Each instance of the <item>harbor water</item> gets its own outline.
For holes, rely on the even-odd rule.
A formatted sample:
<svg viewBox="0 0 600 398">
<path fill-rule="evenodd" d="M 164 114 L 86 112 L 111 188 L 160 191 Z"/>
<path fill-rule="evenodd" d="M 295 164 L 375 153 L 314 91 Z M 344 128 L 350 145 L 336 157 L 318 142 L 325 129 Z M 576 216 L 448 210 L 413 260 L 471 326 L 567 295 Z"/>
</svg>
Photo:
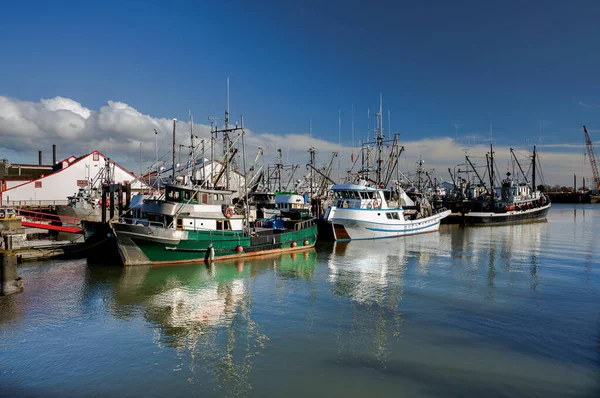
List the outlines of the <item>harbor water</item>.
<svg viewBox="0 0 600 398">
<path fill-rule="evenodd" d="M 0 396 L 99 396 L 305 397 L 310 396 L 345 397 L 537 396 L 542 397 L 599 397 L 600 393 L 600 205 L 553 205 L 547 221 L 513 226 L 467 227 L 444 224 L 439 232 L 396 239 L 319 244 L 314 251 L 237 262 L 176 266 L 120 268 L 88 265 L 84 260 L 25 264 L 18 269 L 26 291 L 0 299 Z"/>
</svg>

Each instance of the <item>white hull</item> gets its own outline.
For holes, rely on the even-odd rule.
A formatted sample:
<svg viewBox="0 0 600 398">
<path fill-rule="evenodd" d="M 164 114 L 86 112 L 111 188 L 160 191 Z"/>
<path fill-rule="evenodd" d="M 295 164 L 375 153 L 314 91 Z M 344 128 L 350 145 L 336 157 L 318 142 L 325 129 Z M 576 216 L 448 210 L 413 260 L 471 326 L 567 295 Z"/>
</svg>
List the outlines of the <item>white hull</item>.
<svg viewBox="0 0 600 398">
<path fill-rule="evenodd" d="M 330 207 L 326 216 L 328 221 L 332 224 L 335 239 L 339 241 L 348 240 L 380 239 L 404 236 L 438 231 L 441 220 L 450 214 L 449 210 L 428 217 L 412 220 L 404 220 L 402 209 L 350 209 Z M 400 214 L 399 219 L 388 219 L 385 213 L 395 213 Z"/>
</svg>

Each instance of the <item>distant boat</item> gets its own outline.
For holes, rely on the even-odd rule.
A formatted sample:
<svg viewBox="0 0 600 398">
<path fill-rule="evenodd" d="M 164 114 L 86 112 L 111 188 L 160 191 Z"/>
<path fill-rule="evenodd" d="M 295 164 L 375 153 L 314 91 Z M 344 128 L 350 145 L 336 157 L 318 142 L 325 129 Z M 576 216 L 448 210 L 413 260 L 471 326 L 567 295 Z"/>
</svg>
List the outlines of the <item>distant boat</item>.
<svg viewBox="0 0 600 398">
<path fill-rule="evenodd" d="M 263 208 L 264 218 L 270 218 L 276 216 L 285 215 L 292 218 L 305 218 L 309 216 L 310 209 L 310 205 L 308 202 L 308 196 L 298 194 L 291 192 L 275 192 L 275 208 Z"/>
<path fill-rule="evenodd" d="M 470 187 L 468 182 L 460 182 L 458 197 L 453 203 L 447 202 L 447 207 L 452 208 L 452 214 L 443 221 L 449 223 L 472 225 L 507 224 L 541 220 L 545 218 L 551 206 L 551 201 L 545 194 L 535 189 L 536 165 L 536 150 L 534 145 L 532 160 L 532 176 L 531 183 L 525 178 L 524 182 L 515 181 L 509 171 L 501 182 L 500 187 L 496 187 L 490 192 L 481 179 L 478 187 Z M 487 171 L 490 178 L 490 185 L 494 186 L 494 161 L 492 147 L 488 159 Z M 478 178 L 480 176 L 474 171 Z M 467 162 L 471 164 L 468 158 Z"/>
<path fill-rule="evenodd" d="M 335 199 L 326 211 L 325 218 L 332 226 L 335 239 L 339 241 L 359 239 L 376 239 L 397 237 L 438 231 L 441 220 L 449 215 L 451 211 L 443 209 L 439 212 L 435 213 L 425 198 L 421 203 L 416 203 L 408 197 L 404 191 L 399 192 L 400 200 L 396 204 L 388 203 L 385 194 L 387 190 L 367 186 L 364 180 L 359 184 L 339 184 L 331 186 Z"/>
</svg>

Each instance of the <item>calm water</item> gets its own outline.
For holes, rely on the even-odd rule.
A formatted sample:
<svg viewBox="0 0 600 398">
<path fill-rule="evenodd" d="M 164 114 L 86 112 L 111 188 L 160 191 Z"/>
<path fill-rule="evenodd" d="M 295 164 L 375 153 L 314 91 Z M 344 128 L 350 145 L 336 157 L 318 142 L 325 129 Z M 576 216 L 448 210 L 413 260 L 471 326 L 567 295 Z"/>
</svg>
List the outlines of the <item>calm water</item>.
<svg viewBox="0 0 600 398">
<path fill-rule="evenodd" d="M 462 228 L 444 225 L 439 233 L 389 240 L 320 245 L 315 252 L 225 264 L 129 269 L 87 266 L 85 261 L 52 262 L 26 265 L 19 270 L 25 281 L 25 293 L 0 299 L 0 396 L 233 396 L 248 397 L 503 396 L 600 396 L 600 205 L 555 205 L 544 223 L 502 227 Z"/>
</svg>

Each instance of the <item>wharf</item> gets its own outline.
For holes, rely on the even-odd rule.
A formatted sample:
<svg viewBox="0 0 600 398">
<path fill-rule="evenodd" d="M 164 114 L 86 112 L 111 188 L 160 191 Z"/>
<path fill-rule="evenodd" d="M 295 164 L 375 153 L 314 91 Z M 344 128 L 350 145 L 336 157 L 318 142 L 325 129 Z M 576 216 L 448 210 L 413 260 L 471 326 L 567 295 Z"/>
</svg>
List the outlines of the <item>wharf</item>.
<svg viewBox="0 0 600 398">
<path fill-rule="evenodd" d="M 42 260 L 56 258 L 80 258 L 85 256 L 86 245 L 80 241 L 76 243 L 72 240 L 56 240 L 56 232 L 51 232 L 45 229 L 23 227 L 21 218 L 7 218 L 0 220 L 0 248 L 10 250 L 16 255 L 18 262 Z"/>
<path fill-rule="evenodd" d="M 19 263 L 33 261 L 37 261 L 51 259 L 74 259 L 86 257 L 85 256 L 87 246 L 84 243 L 58 242 L 42 244 L 38 244 L 12 250 L 17 257 Z"/>
<path fill-rule="evenodd" d="M 579 192 L 575 193 L 576 192 L 549 192 L 545 194 L 548 196 L 552 203 L 581 203 L 579 204 L 588 203 L 592 203 L 592 197 L 591 195 Z"/>
</svg>

